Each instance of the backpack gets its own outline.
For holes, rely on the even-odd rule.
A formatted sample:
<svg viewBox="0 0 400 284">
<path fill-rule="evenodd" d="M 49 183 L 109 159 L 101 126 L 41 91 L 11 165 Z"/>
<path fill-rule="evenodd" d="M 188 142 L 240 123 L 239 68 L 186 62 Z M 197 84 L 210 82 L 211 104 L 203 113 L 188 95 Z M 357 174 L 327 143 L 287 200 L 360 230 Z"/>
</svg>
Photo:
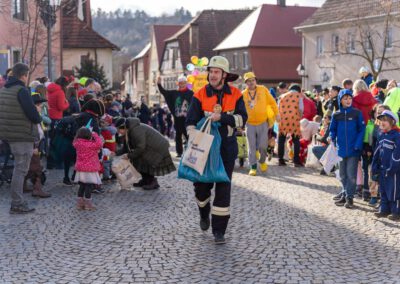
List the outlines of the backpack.
<svg viewBox="0 0 400 284">
<path fill-rule="evenodd" d="M 76 120 L 77 116 L 71 115 L 72 116 L 67 116 L 63 118 L 57 123 L 55 127 L 56 131 L 57 132 L 61 134 L 65 137 L 67 138 L 74 139 L 75 136 L 78 129 L 78 125 Z"/>
</svg>

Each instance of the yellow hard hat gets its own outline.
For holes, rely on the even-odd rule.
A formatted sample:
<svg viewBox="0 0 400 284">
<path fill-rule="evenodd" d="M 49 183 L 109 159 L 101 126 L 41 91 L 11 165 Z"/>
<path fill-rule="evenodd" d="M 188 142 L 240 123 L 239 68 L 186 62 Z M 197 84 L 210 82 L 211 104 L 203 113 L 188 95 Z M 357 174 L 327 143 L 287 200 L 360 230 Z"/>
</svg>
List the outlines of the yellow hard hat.
<svg viewBox="0 0 400 284">
<path fill-rule="evenodd" d="M 251 79 L 256 78 L 255 74 L 252 72 L 248 72 L 243 75 L 244 81 L 245 82 L 249 79 Z"/>
</svg>

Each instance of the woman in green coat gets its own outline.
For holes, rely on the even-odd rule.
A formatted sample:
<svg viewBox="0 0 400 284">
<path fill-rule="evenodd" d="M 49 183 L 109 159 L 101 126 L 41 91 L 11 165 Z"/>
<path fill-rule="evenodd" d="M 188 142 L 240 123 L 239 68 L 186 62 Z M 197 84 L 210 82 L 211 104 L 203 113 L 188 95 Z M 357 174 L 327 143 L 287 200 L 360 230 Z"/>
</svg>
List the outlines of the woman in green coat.
<svg viewBox="0 0 400 284">
<path fill-rule="evenodd" d="M 142 179 L 133 186 L 139 187 L 143 187 L 143 189 L 150 190 L 159 188 L 159 185 L 155 176 L 163 176 L 176 170 L 169 151 L 169 144 L 168 140 L 153 128 L 145 124 L 140 123 L 140 120 L 136 118 L 121 118 L 116 121 L 115 125 L 118 129 L 118 133 L 124 140 L 124 147 L 116 154 L 120 155 L 127 153 L 131 163 L 142 176 Z"/>
</svg>

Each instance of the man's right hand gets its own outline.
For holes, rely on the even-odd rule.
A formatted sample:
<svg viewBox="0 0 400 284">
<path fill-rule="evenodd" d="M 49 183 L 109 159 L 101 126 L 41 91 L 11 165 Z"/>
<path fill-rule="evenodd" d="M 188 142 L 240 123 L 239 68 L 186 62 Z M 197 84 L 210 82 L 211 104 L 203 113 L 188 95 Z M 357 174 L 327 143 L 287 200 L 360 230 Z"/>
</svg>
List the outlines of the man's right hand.
<svg viewBox="0 0 400 284">
<path fill-rule="evenodd" d="M 159 77 L 161 76 L 157 77 L 157 84 L 161 84 L 161 77 Z"/>
</svg>

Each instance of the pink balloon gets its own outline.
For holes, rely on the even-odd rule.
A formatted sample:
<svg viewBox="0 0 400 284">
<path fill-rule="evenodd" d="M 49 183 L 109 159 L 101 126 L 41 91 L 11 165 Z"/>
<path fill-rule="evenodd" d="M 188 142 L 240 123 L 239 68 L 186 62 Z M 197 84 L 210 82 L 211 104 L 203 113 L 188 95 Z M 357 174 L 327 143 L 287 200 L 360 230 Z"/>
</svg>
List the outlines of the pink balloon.
<svg viewBox="0 0 400 284">
<path fill-rule="evenodd" d="M 193 84 L 187 84 L 187 88 L 191 90 L 192 90 L 193 86 Z"/>
<path fill-rule="evenodd" d="M 194 70 L 192 73 L 193 76 L 197 76 L 199 73 L 199 71 L 198 70 Z"/>
</svg>

